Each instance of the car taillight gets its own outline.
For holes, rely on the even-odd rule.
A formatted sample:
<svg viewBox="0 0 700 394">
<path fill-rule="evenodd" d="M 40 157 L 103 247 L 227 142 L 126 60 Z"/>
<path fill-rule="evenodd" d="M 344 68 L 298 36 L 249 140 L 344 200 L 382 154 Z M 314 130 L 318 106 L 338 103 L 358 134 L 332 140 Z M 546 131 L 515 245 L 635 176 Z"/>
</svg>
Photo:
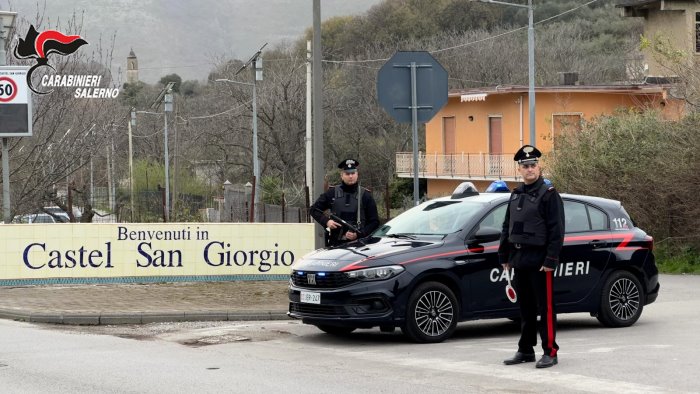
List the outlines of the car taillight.
<svg viewBox="0 0 700 394">
<path fill-rule="evenodd" d="M 654 245 L 654 241 L 652 236 L 647 235 L 645 238 L 645 242 L 644 243 L 646 248 L 647 248 L 651 251 L 653 251 Z"/>
</svg>

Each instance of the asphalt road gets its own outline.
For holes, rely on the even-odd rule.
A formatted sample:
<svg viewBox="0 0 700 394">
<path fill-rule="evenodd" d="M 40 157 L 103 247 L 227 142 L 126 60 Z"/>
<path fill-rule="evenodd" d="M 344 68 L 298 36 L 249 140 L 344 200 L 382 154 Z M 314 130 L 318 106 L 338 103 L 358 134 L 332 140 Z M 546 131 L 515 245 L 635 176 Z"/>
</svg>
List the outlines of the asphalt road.
<svg viewBox="0 0 700 394">
<path fill-rule="evenodd" d="M 700 349 L 700 276 L 662 276 L 659 300 L 645 309 L 641 319 L 632 327 L 617 329 L 602 328 L 595 319 L 583 314 L 561 315 L 558 341 L 561 347 L 559 365 L 547 370 L 537 370 L 532 363 L 506 367 L 500 362 L 514 352 L 518 336 L 518 326 L 506 320 L 462 322 L 453 338 L 441 344 L 418 345 L 407 342 L 399 332 L 388 334 L 373 330 L 361 330 L 346 338 L 335 338 L 296 321 L 176 323 L 133 326 L 71 327 L 0 321 L 0 380 L 3 392 L 206 392 L 380 393 L 409 392 L 434 393 L 457 392 L 567 392 L 623 393 L 700 392 L 697 353 Z"/>
</svg>

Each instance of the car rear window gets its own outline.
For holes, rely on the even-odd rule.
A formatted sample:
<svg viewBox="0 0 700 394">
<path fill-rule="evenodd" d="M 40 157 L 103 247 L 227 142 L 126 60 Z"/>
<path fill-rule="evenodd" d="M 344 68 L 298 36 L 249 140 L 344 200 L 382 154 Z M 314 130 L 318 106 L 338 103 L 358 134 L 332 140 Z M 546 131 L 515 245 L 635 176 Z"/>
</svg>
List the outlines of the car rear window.
<svg viewBox="0 0 700 394">
<path fill-rule="evenodd" d="M 624 208 L 620 205 L 617 217 L 611 218 L 611 226 L 613 230 L 627 230 L 636 227 L 636 225 Z"/>
</svg>

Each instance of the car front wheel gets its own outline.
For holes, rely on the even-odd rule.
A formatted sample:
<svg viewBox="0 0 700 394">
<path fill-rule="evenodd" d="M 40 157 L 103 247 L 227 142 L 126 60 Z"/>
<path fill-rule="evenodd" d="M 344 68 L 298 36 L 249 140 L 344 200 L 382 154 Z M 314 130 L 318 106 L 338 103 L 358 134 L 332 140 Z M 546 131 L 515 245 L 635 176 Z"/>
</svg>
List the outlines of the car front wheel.
<svg viewBox="0 0 700 394">
<path fill-rule="evenodd" d="M 401 329 L 412 341 L 423 343 L 436 343 L 441 342 L 451 336 L 456 327 L 459 314 L 459 308 L 456 297 L 450 288 L 438 282 L 427 282 L 418 286 L 411 295 L 409 299 L 405 324 Z"/>
<path fill-rule="evenodd" d="M 599 312 L 597 318 L 604 326 L 611 327 L 626 327 L 635 323 L 641 315 L 644 303 L 644 296 L 643 289 L 638 279 L 632 273 L 625 271 L 616 271 L 611 274 L 605 283 L 601 296 L 601 303 Z"/>
</svg>

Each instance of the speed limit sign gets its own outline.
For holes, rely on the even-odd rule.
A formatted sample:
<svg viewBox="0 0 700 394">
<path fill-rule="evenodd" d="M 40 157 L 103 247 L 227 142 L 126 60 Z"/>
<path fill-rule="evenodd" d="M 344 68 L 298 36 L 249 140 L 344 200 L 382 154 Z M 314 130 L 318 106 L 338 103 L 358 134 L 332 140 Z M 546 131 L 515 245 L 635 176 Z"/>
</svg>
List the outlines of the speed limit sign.
<svg viewBox="0 0 700 394">
<path fill-rule="evenodd" d="M 15 80 L 6 76 L 2 76 L 0 79 L 0 102 L 4 103 L 11 102 L 17 95 L 17 84 L 13 81 Z"/>
<path fill-rule="evenodd" d="M 31 98 L 26 80 L 29 67 L 19 66 L 0 66 L 0 137 L 27 136 L 32 136 L 32 115 Z"/>
</svg>

